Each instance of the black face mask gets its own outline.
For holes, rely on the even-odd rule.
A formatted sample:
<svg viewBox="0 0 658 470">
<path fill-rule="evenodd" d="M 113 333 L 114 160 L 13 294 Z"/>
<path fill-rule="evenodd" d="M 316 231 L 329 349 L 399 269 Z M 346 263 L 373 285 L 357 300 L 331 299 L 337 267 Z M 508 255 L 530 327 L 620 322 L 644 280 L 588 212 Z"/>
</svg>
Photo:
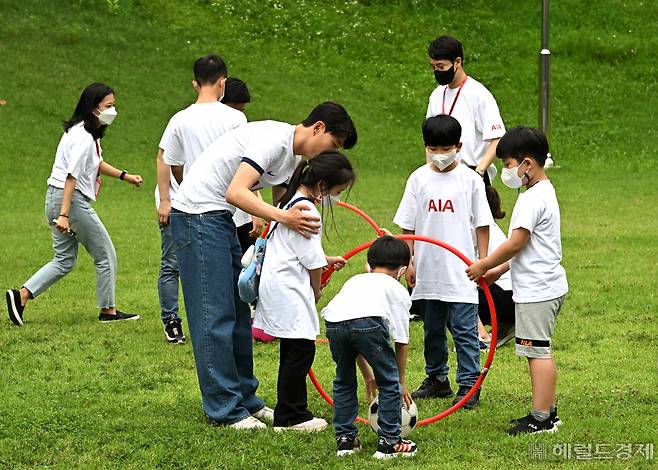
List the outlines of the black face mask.
<svg viewBox="0 0 658 470">
<path fill-rule="evenodd" d="M 435 70 L 434 73 L 435 80 L 441 85 L 447 85 L 453 81 L 455 76 L 455 71 L 454 66 L 447 69 L 449 70 L 441 71 Z"/>
</svg>

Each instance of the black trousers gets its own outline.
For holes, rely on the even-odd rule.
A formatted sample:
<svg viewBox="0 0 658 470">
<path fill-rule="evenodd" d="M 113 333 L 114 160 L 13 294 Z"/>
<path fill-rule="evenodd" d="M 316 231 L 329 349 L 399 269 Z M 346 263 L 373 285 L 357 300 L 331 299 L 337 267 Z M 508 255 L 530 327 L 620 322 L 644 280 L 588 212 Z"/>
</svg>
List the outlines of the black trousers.
<svg viewBox="0 0 658 470">
<path fill-rule="evenodd" d="M 280 338 L 280 361 L 277 386 L 277 402 L 274 412 L 274 426 L 292 426 L 312 419 L 313 415 L 308 409 L 306 377 L 313 363 L 315 352 L 315 341 L 306 339 L 294 339 Z"/>
<path fill-rule="evenodd" d="M 255 240 L 250 237 L 249 233 L 253 228 L 253 222 L 248 222 L 248 223 L 236 228 L 238 238 L 241 248 L 243 255 L 249 247 L 254 244 Z"/>
<path fill-rule="evenodd" d="M 498 323 L 506 323 L 514 325 L 515 321 L 515 304 L 512 299 L 512 291 L 506 291 L 495 284 L 491 284 L 489 287 L 494 303 Z M 491 325 L 491 318 L 489 306 L 484 293 L 482 289 L 478 289 L 479 300 L 478 313 L 481 320 L 484 325 Z"/>
</svg>

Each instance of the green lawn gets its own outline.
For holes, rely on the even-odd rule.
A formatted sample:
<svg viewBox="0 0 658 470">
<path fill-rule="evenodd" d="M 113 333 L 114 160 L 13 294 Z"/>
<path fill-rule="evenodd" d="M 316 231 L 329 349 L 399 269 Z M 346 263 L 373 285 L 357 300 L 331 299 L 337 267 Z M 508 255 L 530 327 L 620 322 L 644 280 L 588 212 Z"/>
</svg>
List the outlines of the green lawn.
<svg viewBox="0 0 658 470">
<path fill-rule="evenodd" d="M 2 220 L 0 240 L 0 287 L 17 287 L 51 257 L 49 233 L 43 214 L 43 198 L 63 120 L 69 117 L 81 90 L 92 81 L 105 81 L 116 90 L 118 117 L 103 142 L 107 161 L 145 177 L 141 189 L 107 180 L 96 208 L 112 236 L 119 257 L 118 306 L 142 314 L 142 321 L 116 325 L 100 325 L 96 318 L 93 266 L 87 254 L 82 252 L 76 270 L 27 307 L 24 328 L 14 328 L 4 316 L 0 330 L 0 467 L 111 468 L 353 468 L 364 465 L 380 468 L 445 468 L 576 467 L 655 468 L 655 460 L 578 461 L 574 453 L 567 462 L 551 455 L 555 445 L 589 445 L 615 453 L 619 444 L 658 443 L 658 335 L 657 318 L 658 204 L 655 120 L 658 107 L 655 22 L 658 6 L 654 1 L 552 1 L 552 151 L 561 168 L 550 173 L 561 203 L 563 251 L 570 289 L 555 335 L 560 415 L 565 423 L 555 434 L 511 439 L 503 433 L 509 419 L 526 413 L 530 404 L 527 365 L 509 346 L 498 351 L 483 390 L 481 406 L 413 432 L 420 451 L 412 461 L 372 462 L 376 435 L 361 426 L 365 453 L 338 462 L 331 430 L 312 436 L 267 433 L 243 434 L 205 424 L 190 345 L 172 347 L 163 342 L 156 289 L 159 260 L 159 236 L 153 198 L 156 146 L 169 116 L 193 100 L 191 63 L 211 50 L 225 57 L 230 73 L 248 82 L 254 102 L 246 109 L 250 120 L 272 118 L 297 123 L 319 102 L 334 98 L 347 106 L 359 129 L 359 144 L 348 153 L 359 175 L 349 199 L 389 229 L 408 174 L 423 162 L 420 128 L 434 80 L 427 65 L 426 44 L 439 33 L 451 32 L 465 43 L 466 71 L 487 85 L 496 96 L 506 125 L 537 124 L 537 52 L 539 48 L 540 1 L 471 0 L 460 2 L 387 1 L 193 0 L 0 0 L 0 100 L 0 159 L 5 173 L 0 189 Z M 335 255 L 373 237 L 371 229 L 348 212 L 336 209 L 337 234 L 330 230 L 325 251 Z M 278 345 L 255 345 L 255 362 L 262 398 L 274 405 Z M 411 387 L 423 379 L 422 326 L 413 324 L 408 377 Z M 314 369 L 329 390 L 334 369 L 326 345 L 319 345 Z M 348 276 L 362 270 L 363 256 L 336 277 L 324 293 L 323 306 Z M 311 410 L 328 419 L 332 412 L 308 384 Z M 448 402 L 419 402 L 421 419 L 442 411 Z M 531 442 L 545 447 L 547 460 L 531 461 L 528 451 Z M 517 193 L 499 187 L 508 215 Z"/>
</svg>

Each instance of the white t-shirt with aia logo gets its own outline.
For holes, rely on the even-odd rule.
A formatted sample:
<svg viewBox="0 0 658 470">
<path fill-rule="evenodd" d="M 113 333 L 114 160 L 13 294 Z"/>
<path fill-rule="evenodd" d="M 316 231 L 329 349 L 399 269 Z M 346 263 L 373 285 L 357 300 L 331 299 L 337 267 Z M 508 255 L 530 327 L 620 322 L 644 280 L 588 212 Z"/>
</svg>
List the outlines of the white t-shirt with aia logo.
<svg viewBox="0 0 658 470">
<path fill-rule="evenodd" d="M 403 229 L 414 231 L 416 235 L 423 235 L 446 243 L 457 249 L 471 260 L 475 259 L 475 250 L 472 233 L 476 228 L 490 225 L 494 221 L 486 199 L 484 183 L 480 176 L 463 165 L 458 165 L 451 171 L 444 173 L 436 172 L 427 164 L 414 171 L 409 178 L 401 201 L 393 222 Z M 466 264 L 454 254 L 445 249 L 429 243 L 417 241 L 414 244 L 414 264 L 416 272 L 416 284 L 412 294 L 412 299 L 431 299 L 449 302 L 478 304 L 478 297 L 476 284 L 468 279 L 465 273 Z"/>
<path fill-rule="evenodd" d="M 448 114 L 454 102 L 454 107 L 451 114 L 460 124 L 462 128 L 461 138 L 462 146 L 459 155 L 461 162 L 474 167 L 482 159 L 490 140 L 502 137 L 505 133 L 505 129 L 496 100 L 488 89 L 472 77 L 468 77 L 459 93 L 459 87 L 455 88 L 440 85 L 430 95 L 426 117 L 435 116 L 441 114 Z"/>
</svg>

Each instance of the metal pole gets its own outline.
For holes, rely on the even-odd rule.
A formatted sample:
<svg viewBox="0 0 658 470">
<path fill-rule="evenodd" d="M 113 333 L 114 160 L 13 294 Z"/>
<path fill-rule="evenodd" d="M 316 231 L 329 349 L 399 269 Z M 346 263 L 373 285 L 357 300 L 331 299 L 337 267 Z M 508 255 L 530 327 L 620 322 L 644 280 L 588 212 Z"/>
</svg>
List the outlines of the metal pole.
<svg viewBox="0 0 658 470">
<path fill-rule="evenodd" d="M 539 117 L 540 127 L 543 132 L 548 138 L 550 128 L 549 124 L 550 112 L 549 102 L 550 64 L 549 35 L 549 6 L 550 0 L 542 0 L 542 28 L 541 49 L 539 55 L 539 77 L 540 81 L 539 86 Z M 549 167 L 555 165 L 549 153 L 547 160 L 546 165 Z"/>
</svg>

